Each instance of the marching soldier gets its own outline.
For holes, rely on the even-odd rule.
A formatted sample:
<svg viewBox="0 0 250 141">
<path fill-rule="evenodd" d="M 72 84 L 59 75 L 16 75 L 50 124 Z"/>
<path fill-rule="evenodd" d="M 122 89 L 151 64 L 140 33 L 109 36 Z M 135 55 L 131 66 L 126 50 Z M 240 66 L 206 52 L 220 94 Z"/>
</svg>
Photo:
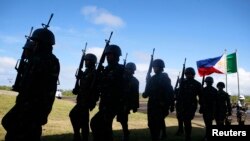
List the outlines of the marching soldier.
<svg viewBox="0 0 250 141">
<path fill-rule="evenodd" d="M 84 56 L 85 66 L 85 71 L 83 72 L 80 70 L 79 76 L 80 82 L 79 92 L 76 99 L 76 104 L 72 110 L 71 110 L 69 115 L 74 132 L 74 136 L 73 141 L 88 141 L 89 131 L 89 111 L 92 111 L 94 108 L 98 99 L 98 95 L 97 91 L 93 91 L 90 89 L 93 80 L 96 76 L 96 72 L 95 65 L 97 61 L 97 57 L 93 54 L 89 53 Z"/>
<path fill-rule="evenodd" d="M 202 91 L 202 97 L 200 103 L 201 101 L 200 113 L 203 114 L 203 117 L 206 129 L 205 139 L 207 139 L 208 136 L 210 131 L 211 131 L 213 121 L 215 117 L 216 108 L 216 104 L 217 90 L 212 86 L 213 82 L 214 82 L 212 77 L 208 76 L 205 80 L 206 86 Z"/>
<path fill-rule="evenodd" d="M 33 41 L 34 45 L 32 56 L 29 60 L 23 76 L 21 81 L 19 93 L 17 97 L 15 106 L 12 108 L 16 108 L 15 113 L 15 122 L 13 122 L 11 126 L 4 126 L 11 124 L 8 123 L 13 121 L 4 117 L 2 123 L 7 132 L 5 139 L 6 141 L 21 140 L 28 140 L 39 141 L 42 133 L 42 125 L 46 124 L 49 113 L 51 112 L 54 101 L 57 88 L 57 83 L 60 70 L 60 66 L 59 61 L 56 56 L 52 53 L 53 47 L 52 47 L 55 43 L 55 39 L 54 35 L 51 31 L 46 28 L 40 28 L 35 30 L 30 38 Z"/>
<path fill-rule="evenodd" d="M 229 94 L 224 91 L 223 89 L 225 88 L 225 84 L 222 82 L 218 82 L 217 84 L 218 92 L 216 102 L 217 106 L 216 104 L 216 112 L 215 116 L 216 124 L 221 126 L 222 124 L 223 126 L 227 115 L 231 116 L 232 115 L 231 110 L 232 112 L 230 98 Z"/>
<path fill-rule="evenodd" d="M 123 137 L 123 141 L 128 141 L 129 139 L 129 135 L 130 133 L 128 129 L 128 115 L 130 114 L 130 110 L 132 110 L 134 114 L 135 113 L 139 107 L 139 82 L 136 77 L 133 76 L 134 73 L 136 69 L 136 65 L 134 63 L 131 62 L 127 63 L 125 67 L 124 78 L 124 94 L 122 100 L 123 98 L 122 104 L 123 102 L 123 106 L 122 110 L 120 110 L 117 116 L 117 121 L 121 123 L 123 131 L 124 136 Z"/>
<path fill-rule="evenodd" d="M 190 141 L 191 139 L 191 135 L 192 127 L 191 120 L 194 118 L 195 114 L 198 104 L 197 96 L 201 97 L 201 83 L 194 79 L 195 75 L 195 70 L 191 67 L 189 67 L 185 69 L 185 75 L 186 79 L 185 79 L 181 82 L 179 92 L 180 90 L 180 100 L 181 108 L 179 109 L 183 109 L 180 112 L 180 117 L 183 119 L 185 132 L 185 141 Z"/>
<path fill-rule="evenodd" d="M 94 141 L 113 141 L 113 137 L 112 124 L 114 118 L 121 109 L 122 107 L 123 86 L 124 79 L 123 75 L 124 71 L 124 66 L 118 63 L 122 52 L 121 51 L 120 47 L 116 45 L 109 45 L 105 50 L 105 54 L 108 64 L 104 69 L 100 75 L 101 75 L 99 79 L 100 79 L 99 87 L 100 91 L 100 97 L 99 110 L 94 116 L 91 120 L 91 121 L 90 125 L 93 133 L 94 139 Z"/>
<path fill-rule="evenodd" d="M 149 97 L 147 108 L 148 122 L 148 126 L 150 130 L 152 141 L 159 141 L 160 139 L 160 132 L 161 132 L 165 117 L 169 114 L 170 106 L 174 103 L 173 88 L 171 84 L 171 80 L 168 76 L 168 74 L 163 72 L 164 70 L 165 65 L 162 59 L 155 59 L 153 62 L 152 66 L 155 74 L 150 78 L 148 83 L 147 83 L 145 91 L 142 96 L 145 98 Z"/>
</svg>

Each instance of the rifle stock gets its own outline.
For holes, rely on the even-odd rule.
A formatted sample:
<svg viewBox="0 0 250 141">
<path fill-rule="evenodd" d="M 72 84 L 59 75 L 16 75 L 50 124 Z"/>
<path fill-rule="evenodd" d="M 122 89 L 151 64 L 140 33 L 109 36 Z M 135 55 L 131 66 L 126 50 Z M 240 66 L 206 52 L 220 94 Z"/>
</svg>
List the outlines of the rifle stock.
<svg viewBox="0 0 250 141">
<path fill-rule="evenodd" d="M 22 77 L 24 72 L 25 60 L 26 59 L 25 54 L 25 50 L 24 48 L 21 56 L 21 59 L 18 60 L 15 66 L 15 68 L 17 71 L 17 73 L 15 81 L 13 87 L 12 85 L 12 90 L 18 92 L 19 92 L 20 88 L 19 87 L 21 80 Z M 28 45 L 29 44 L 31 35 L 33 31 L 33 27 L 32 26 L 30 32 L 29 36 L 25 36 L 27 40 L 26 41 L 25 45 Z"/>
<path fill-rule="evenodd" d="M 79 71 L 81 71 L 83 67 L 84 63 L 85 54 L 86 54 L 87 43 L 86 41 L 85 48 L 86 49 L 82 50 L 82 55 L 78 69 L 76 71 L 75 75 L 76 79 L 75 86 L 72 91 L 73 94 L 77 95 L 79 91 L 79 81 L 80 79 L 79 75 Z"/>
</svg>

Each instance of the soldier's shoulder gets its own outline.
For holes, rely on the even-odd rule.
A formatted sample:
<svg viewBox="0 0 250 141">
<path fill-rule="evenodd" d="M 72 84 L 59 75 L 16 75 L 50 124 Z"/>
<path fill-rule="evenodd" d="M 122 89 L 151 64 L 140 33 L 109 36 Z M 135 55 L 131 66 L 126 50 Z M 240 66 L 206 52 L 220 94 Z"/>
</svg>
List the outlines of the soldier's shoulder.
<svg viewBox="0 0 250 141">
<path fill-rule="evenodd" d="M 201 86 L 201 83 L 198 81 L 194 79 L 193 79 L 195 84 Z"/>
<path fill-rule="evenodd" d="M 137 83 L 139 83 L 139 80 L 135 77 L 134 76 L 130 79 L 134 82 Z"/>
</svg>

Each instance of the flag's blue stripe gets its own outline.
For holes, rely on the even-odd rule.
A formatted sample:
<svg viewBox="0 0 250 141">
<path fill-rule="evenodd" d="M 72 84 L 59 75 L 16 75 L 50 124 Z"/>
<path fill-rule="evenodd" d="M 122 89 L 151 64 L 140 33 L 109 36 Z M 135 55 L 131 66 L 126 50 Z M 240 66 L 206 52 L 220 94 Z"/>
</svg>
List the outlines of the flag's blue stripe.
<svg viewBox="0 0 250 141">
<path fill-rule="evenodd" d="M 220 57 L 210 58 L 206 59 L 197 61 L 197 67 L 200 68 L 205 68 L 212 67 L 220 60 L 222 56 L 218 56 Z"/>
</svg>

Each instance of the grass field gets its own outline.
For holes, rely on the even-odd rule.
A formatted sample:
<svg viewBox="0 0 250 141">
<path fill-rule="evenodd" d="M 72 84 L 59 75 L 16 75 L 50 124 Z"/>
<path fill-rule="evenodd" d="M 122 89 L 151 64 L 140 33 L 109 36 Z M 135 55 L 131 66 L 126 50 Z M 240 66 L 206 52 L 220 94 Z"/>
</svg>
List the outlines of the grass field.
<svg viewBox="0 0 250 141">
<path fill-rule="evenodd" d="M 60 99 L 62 100 L 56 99 L 54 104 L 53 109 L 49 117 L 48 123 L 43 127 L 42 140 L 45 141 L 71 141 L 73 136 L 73 131 L 70 122 L 68 114 L 75 104 L 74 102 L 68 100 Z M 147 114 L 140 112 L 130 114 L 129 119 L 129 128 L 131 132 L 130 141 L 151 141 L 148 127 L 147 126 Z M 164 140 L 173 141 L 180 141 L 184 140 L 184 136 L 175 136 L 177 121 L 174 114 L 172 114 L 166 118 L 167 132 L 168 137 Z M 0 119 L 2 120 L 3 116 L 7 113 L 14 104 L 16 96 L 14 95 L 0 94 Z M 200 141 L 204 134 L 204 128 L 203 121 L 198 120 L 194 119 L 193 122 L 193 128 L 192 133 L 193 141 Z M 120 124 L 114 120 L 113 125 L 114 137 L 114 141 L 121 141 L 122 137 L 122 133 Z M 1 124 L 0 129 L 0 141 L 3 141 L 6 133 Z M 97 112 L 97 108 L 91 112 L 91 117 Z M 92 140 L 91 134 L 90 136 L 90 141 Z"/>
</svg>

